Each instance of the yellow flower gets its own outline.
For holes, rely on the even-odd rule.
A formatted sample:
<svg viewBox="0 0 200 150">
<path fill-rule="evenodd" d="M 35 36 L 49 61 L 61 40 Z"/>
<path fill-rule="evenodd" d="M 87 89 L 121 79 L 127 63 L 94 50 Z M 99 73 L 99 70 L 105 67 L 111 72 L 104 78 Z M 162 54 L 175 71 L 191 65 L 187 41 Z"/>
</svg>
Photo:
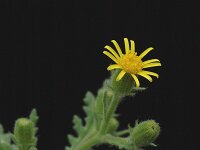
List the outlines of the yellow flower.
<svg viewBox="0 0 200 150">
<path fill-rule="evenodd" d="M 121 49 L 117 42 L 114 40 L 110 41 L 113 43 L 116 48 L 117 52 L 107 45 L 104 47 L 109 51 L 104 51 L 102 52 L 116 63 L 117 64 L 113 64 L 109 66 L 108 66 L 107 70 L 120 69 L 121 69 L 121 71 L 118 75 L 116 79 L 116 81 L 118 81 L 127 73 L 129 73 L 133 78 L 135 82 L 137 87 L 141 86 L 137 76 L 138 75 L 139 75 L 145 78 L 151 82 L 152 82 L 152 80 L 151 76 L 159 77 L 160 76 L 156 73 L 144 70 L 146 68 L 161 66 L 161 64 L 159 60 L 157 59 L 152 59 L 144 61 L 142 60 L 144 56 L 148 53 L 154 49 L 152 47 L 148 48 L 143 52 L 139 55 L 138 56 L 136 51 L 135 53 L 135 45 L 134 41 L 130 40 L 130 46 L 127 38 L 124 38 L 125 48 L 125 54 L 123 54 Z"/>
</svg>

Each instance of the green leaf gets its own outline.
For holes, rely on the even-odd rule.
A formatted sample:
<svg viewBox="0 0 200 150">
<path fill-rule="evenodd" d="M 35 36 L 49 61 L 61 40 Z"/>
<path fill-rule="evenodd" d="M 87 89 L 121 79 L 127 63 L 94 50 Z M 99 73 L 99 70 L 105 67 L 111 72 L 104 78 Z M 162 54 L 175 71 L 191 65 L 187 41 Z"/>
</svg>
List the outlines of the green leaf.
<svg viewBox="0 0 200 150">
<path fill-rule="evenodd" d="M 78 135 L 81 135 L 83 133 L 84 129 L 83 124 L 81 118 L 76 115 L 74 115 L 73 120 L 74 127 L 73 125 L 73 127 L 75 131 L 76 131 Z"/>
<path fill-rule="evenodd" d="M 94 102 L 95 98 L 95 97 L 92 93 L 88 91 L 85 96 L 84 100 L 83 101 L 85 102 L 86 106 L 90 106 L 90 104 Z"/>
<path fill-rule="evenodd" d="M 0 141 L 0 150 L 12 150 L 12 146 L 8 143 L 3 143 L 3 141 Z"/>
<path fill-rule="evenodd" d="M 82 120 L 79 116 L 75 115 L 74 114 L 73 120 L 74 127 L 73 125 L 73 127 L 76 132 L 79 135 L 77 136 L 82 136 L 87 129 L 89 129 L 89 128 L 94 122 L 95 121 L 94 116 L 94 105 L 95 99 L 94 95 L 91 92 L 87 92 L 85 97 L 83 101 L 84 101 L 85 105 L 84 104 L 83 109 L 86 114 L 86 116 L 84 120 L 85 122 L 85 127 L 83 124 Z"/>
<path fill-rule="evenodd" d="M 89 129 L 91 125 L 95 123 L 95 117 L 94 113 L 95 105 L 95 97 L 91 92 L 87 92 L 85 97 L 83 101 L 85 102 L 85 106 L 83 106 L 83 109 L 86 114 L 86 116 L 84 120 L 85 120 L 85 130 L 88 130 Z"/>
<path fill-rule="evenodd" d="M 11 143 L 11 133 L 4 133 L 3 127 L 0 123 L 0 150 L 18 150 L 15 145 Z"/>
<path fill-rule="evenodd" d="M 85 105 L 83 107 L 84 113 L 85 111 L 86 117 L 84 119 L 85 124 L 79 116 L 75 115 L 74 114 L 73 121 L 73 129 L 76 131 L 77 135 L 76 137 L 73 136 L 69 134 L 68 137 L 69 145 L 70 143 L 71 147 L 66 147 L 65 149 L 68 150 L 73 149 L 72 147 L 77 145 L 75 144 L 79 142 L 91 131 L 88 130 L 91 130 L 91 127 L 94 127 L 96 122 L 94 114 L 95 107 L 95 97 L 91 92 L 87 92 L 85 96 L 83 102 L 84 100 Z"/>
<path fill-rule="evenodd" d="M 74 135 L 68 134 L 68 139 L 70 144 L 72 145 L 77 141 L 76 137 L 72 136 Z"/>
<path fill-rule="evenodd" d="M 36 109 L 32 109 L 32 110 L 29 116 L 29 119 L 33 122 L 34 126 L 34 133 L 36 134 L 38 131 L 38 127 L 36 126 L 38 121 L 39 117 L 37 113 Z"/>
<path fill-rule="evenodd" d="M 37 124 L 39 117 L 38 117 L 36 109 L 33 109 L 30 114 L 29 117 L 29 118 L 34 124 L 35 126 Z"/>
</svg>

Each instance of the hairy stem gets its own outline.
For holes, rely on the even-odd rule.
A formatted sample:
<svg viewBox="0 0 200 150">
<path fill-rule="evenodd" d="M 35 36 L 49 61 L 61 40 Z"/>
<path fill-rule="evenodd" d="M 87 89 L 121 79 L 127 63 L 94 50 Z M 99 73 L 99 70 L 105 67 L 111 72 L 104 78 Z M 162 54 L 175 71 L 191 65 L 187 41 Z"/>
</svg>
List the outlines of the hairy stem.
<svg viewBox="0 0 200 150">
<path fill-rule="evenodd" d="M 115 93 L 114 96 L 113 96 L 110 104 L 103 120 L 102 121 L 100 128 L 99 133 L 103 135 L 107 132 L 107 127 L 108 129 L 109 122 L 116 109 L 118 105 L 120 100 L 120 96 L 119 95 Z"/>
<path fill-rule="evenodd" d="M 109 145 L 114 145 L 120 149 L 129 149 L 129 147 L 130 143 L 129 143 L 128 139 L 119 137 L 116 137 L 108 134 L 107 136 L 106 134 L 102 140 L 102 143 L 111 144 Z"/>
<path fill-rule="evenodd" d="M 122 136 L 130 133 L 130 130 L 128 129 L 120 131 L 119 131 L 114 134 L 117 136 Z"/>
<path fill-rule="evenodd" d="M 99 135 L 98 137 L 97 132 L 89 132 L 89 133 L 84 136 L 86 137 L 82 137 L 84 138 L 80 140 L 78 144 L 73 146 L 71 149 L 74 150 L 88 150 L 96 144 L 99 143 Z"/>
</svg>

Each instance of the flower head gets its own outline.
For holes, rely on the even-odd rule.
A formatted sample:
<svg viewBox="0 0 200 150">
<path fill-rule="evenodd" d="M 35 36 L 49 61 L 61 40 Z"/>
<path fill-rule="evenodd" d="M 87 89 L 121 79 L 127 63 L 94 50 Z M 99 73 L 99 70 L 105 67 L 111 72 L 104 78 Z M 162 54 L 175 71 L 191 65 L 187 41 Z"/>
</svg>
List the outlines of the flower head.
<svg viewBox="0 0 200 150">
<path fill-rule="evenodd" d="M 135 145 L 139 147 L 145 147 L 150 145 L 156 140 L 160 133 L 160 129 L 161 131 L 159 124 L 153 120 L 147 120 L 140 123 L 137 123 L 135 127 L 133 128 L 130 127 L 130 140 L 132 143 L 133 141 Z"/>
<path fill-rule="evenodd" d="M 102 52 L 116 63 L 109 66 L 108 66 L 107 70 L 120 69 L 121 69 L 121 71 L 118 75 L 116 79 L 116 81 L 119 81 L 126 73 L 130 74 L 133 78 L 135 82 L 137 87 L 141 86 L 137 76 L 139 75 L 145 78 L 151 82 L 152 82 L 152 80 L 151 76 L 159 77 L 160 76 L 156 73 L 144 70 L 144 69 L 152 67 L 161 66 L 161 64 L 159 60 L 157 59 L 152 59 L 144 61 L 142 60 L 144 56 L 148 53 L 154 49 L 152 47 L 148 48 L 143 52 L 139 55 L 138 56 L 136 51 L 135 53 L 135 45 L 134 41 L 130 40 L 130 46 L 127 38 L 124 38 L 125 48 L 125 54 L 123 54 L 121 49 L 117 42 L 114 40 L 111 41 L 114 45 L 117 51 L 117 53 L 114 49 L 107 45 L 104 47 L 109 51 L 104 51 Z"/>
</svg>

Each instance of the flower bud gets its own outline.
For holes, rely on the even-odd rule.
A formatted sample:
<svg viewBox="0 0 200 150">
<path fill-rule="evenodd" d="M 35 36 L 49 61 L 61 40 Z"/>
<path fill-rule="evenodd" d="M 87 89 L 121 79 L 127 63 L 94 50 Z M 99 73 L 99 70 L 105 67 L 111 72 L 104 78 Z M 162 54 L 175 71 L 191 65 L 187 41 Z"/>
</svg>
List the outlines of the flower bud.
<svg viewBox="0 0 200 150">
<path fill-rule="evenodd" d="M 117 119 L 113 117 L 113 119 L 112 117 L 109 123 L 109 125 L 107 131 L 108 133 L 112 133 L 112 132 L 116 131 L 119 126 L 119 123 Z"/>
<path fill-rule="evenodd" d="M 14 131 L 14 135 L 16 142 L 21 144 L 22 145 L 28 145 L 34 142 L 34 127 L 33 122 L 28 119 L 24 118 L 22 118 L 18 119 L 15 123 Z"/>
<path fill-rule="evenodd" d="M 133 143 L 138 147 L 144 147 L 149 145 L 156 140 L 156 139 L 159 135 L 160 131 L 160 127 L 158 123 L 157 123 L 153 120 L 148 120 L 143 122 L 142 122 L 137 125 L 133 128 L 132 129 L 130 134 L 130 138 Z"/>
</svg>

